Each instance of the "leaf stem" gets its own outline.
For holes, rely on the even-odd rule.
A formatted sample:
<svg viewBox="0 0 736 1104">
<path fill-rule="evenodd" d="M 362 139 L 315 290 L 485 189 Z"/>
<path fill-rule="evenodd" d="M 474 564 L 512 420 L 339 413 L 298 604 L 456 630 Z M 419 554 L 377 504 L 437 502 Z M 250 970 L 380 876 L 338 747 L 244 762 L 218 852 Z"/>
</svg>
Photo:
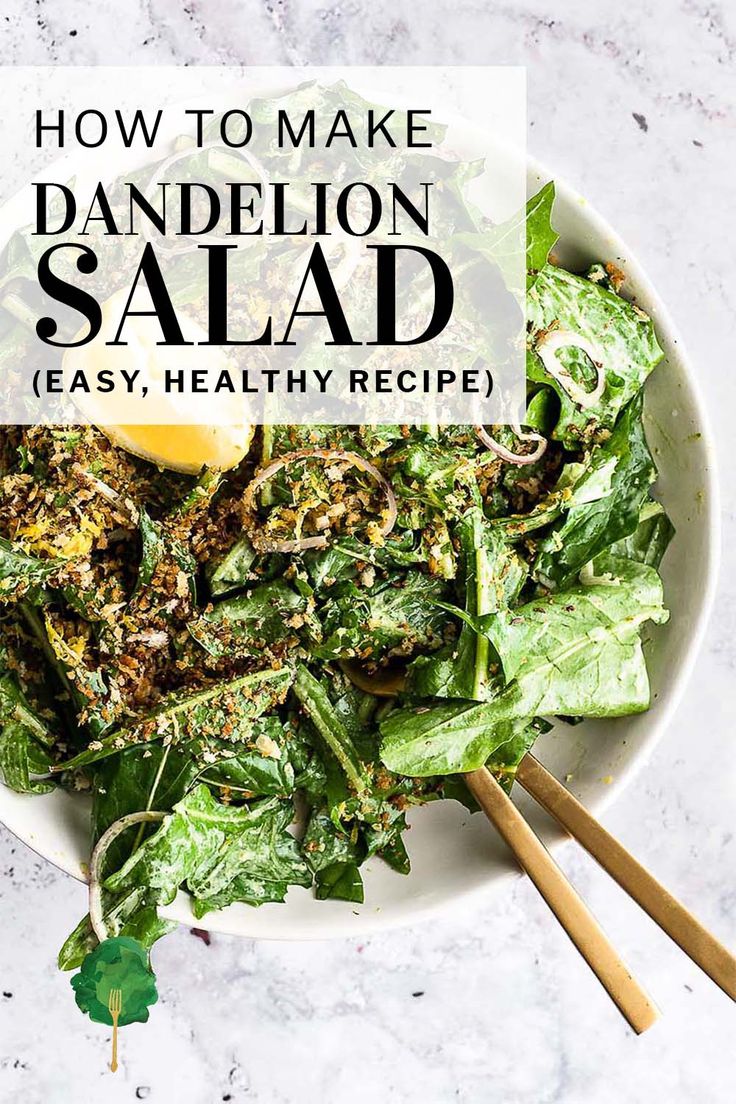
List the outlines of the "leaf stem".
<svg viewBox="0 0 736 1104">
<path fill-rule="evenodd" d="M 35 610 L 28 602 L 22 600 L 19 604 L 20 611 L 37 642 L 42 653 L 62 688 L 64 697 L 59 704 L 59 709 L 62 719 L 68 724 L 71 734 L 78 730 L 79 726 L 77 717 L 73 706 L 72 687 L 63 663 L 57 657 L 50 643 L 42 622 Z"/>
<path fill-rule="evenodd" d="M 492 611 L 490 588 L 491 581 L 490 577 L 487 550 L 480 544 L 475 550 L 475 613 L 478 618 Z M 482 700 L 487 679 L 489 659 L 489 640 L 483 635 L 476 631 L 475 642 L 475 663 L 473 689 L 473 695 L 476 700 Z"/>
<path fill-rule="evenodd" d="M 69 682 L 63 665 L 59 660 L 51 646 L 41 621 L 33 608 L 27 602 L 23 601 L 19 603 L 22 614 L 38 643 L 45 657 L 58 677 L 67 693 L 69 693 Z"/>
<path fill-rule="evenodd" d="M 294 686 L 294 690 L 320 735 L 337 760 L 358 795 L 366 790 L 366 785 L 361 773 L 358 757 L 348 734 L 337 716 L 327 695 L 320 683 L 303 667 L 298 667 Z"/>
<path fill-rule="evenodd" d="M 273 456 L 274 436 L 274 426 L 263 424 L 262 429 L 261 466 L 267 465 L 271 460 Z M 269 481 L 261 487 L 261 502 L 264 508 L 273 505 L 273 492 Z"/>
<path fill-rule="evenodd" d="M 161 759 L 149 793 L 146 804 L 145 811 L 150 811 L 170 752 L 172 743 L 165 745 Z M 145 826 L 142 822 L 136 835 L 132 850 L 133 852 L 137 850 L 141 843 L 145 829 Z"/>
</svg>

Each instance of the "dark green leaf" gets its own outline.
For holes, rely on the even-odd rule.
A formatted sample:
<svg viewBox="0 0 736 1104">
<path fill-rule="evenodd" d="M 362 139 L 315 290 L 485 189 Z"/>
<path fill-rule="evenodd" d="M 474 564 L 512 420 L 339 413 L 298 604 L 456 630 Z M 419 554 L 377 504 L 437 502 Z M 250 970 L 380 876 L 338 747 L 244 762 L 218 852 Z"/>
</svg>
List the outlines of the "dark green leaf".
<svg viewBox="0 0 736 1104">
<path fill-rule="evenodd" d="M 458 238 L 467 246 L 477 251 L 500 270 L 508 287 L 512 290 L 521 292 L 522 288 L 517 286 L 525 270 L 527 274 L 527 286 L 533 284 L 536 272 L 545 265 L 558 236 L 551 224 L 551 215 L 555 192 L 554 183 L 550 181 L 533 197 L 528 200 L 525 208 L 505 222 L 479 233 L 462 233 Z"/>
<path fill-rule="evenodd" d="M 357 591 L 353 596 L 338 599 L 327 606 L 322 619 L 325 636 L 325 641 L 314 650 L 321 659 L 360 657 L 377 658 L 387 653 L 408 655 L 420 649 L 437 648 L 442 642 L 441 631 L 447 617 L 437 605 L 447 590 L 443 580 L 415 573 L 399 585 L 386 585 L 371 591 Z"/>
<path fill-rule="evenodd" d="M 383 762 L 390 770 L 417 777 L 463 772 L 483 765 L 493 751 L 526 725 L 516 717 L 513 708 L 499 708 L 497 701 L 479 704 L 472 702 L 445 702 L 417 707 L 397 709 L 380 725 L 383 738 L 381 753 Z"/>
<path fill-rule="evenodd" d="M 145 509 L 141 509 L 139 523 L 141 535 L 142 548 L 137 587 L 137 593 L 150 587 L 155 575 L 159 568 L 169 560 L 185 575 L 192 600 L 196 598 L 196 561 L 186 545 L 170 534 L 162 524 L 151 519 Z"/>
<path fill-rule="evenodd" d="M 538 193 L 527 202 L 526 209 L 526 269 L 533 276 L 544 267 L 548 260 L 550 253 L 559 238 L 552 225 L 551 218 L 555 195 L 555 186 L 553 181 L 549 181 Z"/>
<path fill-rule="evenodd" d="M 311 876 L 300 856 L 298 843 L 286 830 L 294 817 L 291 802 L 272 799 L 246 807 L 224 806 L 215 801 L 206 786 L 200 785 L 175 806 L 174 812 L 165 818 L 156 832 L 137 849 L 120 870 L 106 880 L 105 888 L 112 892 L 128 891 L 137 886 L 151 887 L 160 903 L 172 901 L 182 883 L 199 900 L 217 897 L 220 902 L 236 878 L 262 883 L 311 884 Z"/>
<path fill-rule="evenodd" d="M 211 656 L 218 658 L 227 655 L 256 655 L 266 647 L 294 636 L 304 623 L 308 603 L 281 578 L 260 585 L 244 594 L 224 599 L 189 625 L 189 632 Z"/>
<path fill-rule="evenodd" d="M 634 532 L 638 525 L 641 511 L 656 473 L 647 444 L 641 417 L 641 397 L 637 397 L 628 406 L 608 441 L 593 450 L 587 470 L 574 486 L 565 516 L 540 543 L 534 566 L 534 575 L 548 587 L 563 587 L 576 578 L 583 566 L 615 542 Z"/>
<path fill-rule="evenodd" d="M 607 552 L 612 556 L 635 560 L 655 568 L 659 567 L 665 552 L 675 532 L 674 527 L 660 503 L 654 500 L 648 500 L 642 508 L 637 528 L 626 537 L 610 545 Z"/>
<path fill-rule="evenodd" d="M 284 737 L 284 726 L 277 717 L 269 716 L 254 720 L 251 747 L 235 749 L 231 746 L 223 744 L 219 751 L 221 757 L 215 763 L 205 763 L 201 777 L 207 784 L 219 786 L 236 792 L 236 797 L 243 793 L 246 797 L 263 796 L 289 796 L 294 788 L 294 769 L 288 758 L 288 747 Z"/>
<path fill-rule="evenodd" d="M 319 900 L 332 899 L 338 899 L 358 903 L 364 903 L 364 889 L 359 869 L 356 865 L 349 863 L 336 863 L 319 871 L 316 881 L 316 895 Z"/>
<path fill-rule="evenodd" d="M 17 599 L 29 586 L 45 584 L 60 567 L 59 561 L 51 560 L 41 560 L 27 554 L 4 538 L 0 538 L 0 599 L 6 600 L 12 596 Z"/>
<path fill-rule="evenodd" d="M 646 620 L 665 621 L 661 583 L 654 569 L 624 561 L 625 570 L 609 584 L 577 588 L 538 599 L 512 611 L 501 611 L 480 620 L 479 629 L 487 634 L 502 662 L 508 686 L 494 700 L 478 705 L 448 703 L 394 711 L 382 724 L 382 760 L 390 770 L 417 776 L 462 772 L 481 766 L 500 746 L 519 736 L 535 716 L 565 713 L 597 717 L 627 715 L 649 707 L 649 684 L 639 636 L 640 627 Z"/>
<path fill-rule="evenodd" d="M 248 740 L 253 732 L 253 721 L 283 699 L 293 678 L 292 669 L 285 667 L 248 674 L 188 695 L 173 694 L 151 713 L 120 729 L 115 730 L 63 765 L 65 769 L 73 769 L 105 758 L 129 747 L 168 737 L 169 741 L 185 744 L 194 741 L 199 750 L 206 750 L 210 741 L 224 737 L 235 742 Z"/>
<path fill-rule="evenodd" d="M 359 864 L 362 859 L 358 846 L 359 839 L 357 831 L 349 834 L 337 827 L 328 812 L 316 809 L 312 811 L 302 843 L 302 852 L 310 868 L 316 873 L 337 864 Z"/>
<path fill-rule="evenodd" d="M 239 539 L 228 553 L 208 571 L 208 577 L 211 593 L 215 596 L 221 596 L 231 591 L 245 586 L 254 581 L 251 571 L 256 558 L 256 554 L 249 539 L 244 536 Z"/>
<path fill-rule="evenodd" d="M 540 271 L 529 292 L 527 302 L 529 319 L 532 329 L 531 348 L 527 362 L 527 373 L 530 379 L 550 386 L 557 392 L 561 405 L 560 417 L 553 435 L 571 449 L 587 441 L 591 426 L 612 428 L 620 412 L 640 390 L 649 374 L 663 357 L 651 320 L 635 306 L 605 288 L 557 267 L 547 265 Z M 536 350 L 538 342 L 549 328 L 553 326 L 591 343 L 597 353 L 605 379 L 605 386 L 599 401 L 583 409 L 570 398 L 565 388 L 547 373 Z M 584 390 L 592 390 L 595 382 L 595 372 L 586 353 L 572 345 L 558 351 L 557 358 Z"/>
<path fill-rule="evenodd" d="M 461 547 L 461 563 L 465 595 L 465 611 L 472 617 L 489 614 L 515 600 L 524 582 L 527 569 L 520 557 L 507 545 L 498 529 L 494 529 L 480 510 L 473 508 L 464 515 L 456 529 Z M 468 622 L 463 622 L 459 640 L 435 656 L 420 657 L 413 662 L 409 670 L 409 692 L 418 697 L 438 697 L 483 700 L 489 693 L 489 652 L 487 639 L 478 635 Z"/>
<path fill-rule="evenodd" d="M 195 917 L 200 918 L 212 911 L 218 911 L 232 904 L 241 903 L 254 907 L 267 903 L 282 903 L 285 899 L 290 884 L 285 881 L 264 881 L 239 875 L 233 879 L 222 893 L 205 898 L 192 897 L 191 907 Z"/>
<path fill-rule="evenodd" d="M 50 749 L 56 738 L 48 723 L 32 709 L 19 687 L 16 678 L 9 673 L 0 677 L 0 772 L 6 785 L 17 792 L 28 793 L 47 793 L 55 788 L 53 782 L 39 779 L 33 776 L 47 774 L 51 765 Z"/>
</svg>

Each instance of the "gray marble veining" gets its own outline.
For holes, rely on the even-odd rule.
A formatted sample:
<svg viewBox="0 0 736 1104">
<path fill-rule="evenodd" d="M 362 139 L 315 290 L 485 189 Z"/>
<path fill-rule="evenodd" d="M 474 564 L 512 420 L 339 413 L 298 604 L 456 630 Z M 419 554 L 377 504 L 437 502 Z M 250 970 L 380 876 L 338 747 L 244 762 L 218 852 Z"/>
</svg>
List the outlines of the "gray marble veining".
<svg viewBox="0 0 736 1104">
<path fill-rule="evenodd" d="M 734 1008 L 587 859 L 569 847 L 561 861 L 667 1015 L 645 1038 L 633 1038 L 526 882 L 428 924 L 368 940 L 318 945 L 256 944 L 213 935 L 210 946 L 184 928 L 161 944 L 156 956 L 162 999 L 149 1024 L 125 1029 L 122 1070 L 113 1078 L 106 1071 L 109 1036 L 73 1011 L 68 980 L 55 972 L 55 946 L 84 910 L 84 891 L 2 831 L 0 835 L 0 1101 L 187 1102 L 458 1101 L 512 1104 L 635 1104 L 656 1099 L 673 1104 L 726 1104 L 735 1098 Z M 707 639 L 683 705 L 651 763 L 605 818 L 613 830 L 725 940 L 736 945 L 736 758 L 732 718 L 736 656 L 736 533 L 732 411 L 736 405 L 733 186 L 736 145 L 736 7 L 699 0 L 649 0 L 617 7 L 598 0 L 434 3 L 423 7 L 404 0 L 155 0 L 97 0 L 4 0 L 0 30 L 3 63 L 71 64 L 178 63 L 525 63 L 529 68 L 530 150 L 583 191 L 622 233 L 645 264 L 680 326 L 700 373 L 721 451 L 725 538 L 721 584 Z"/>
</svg>

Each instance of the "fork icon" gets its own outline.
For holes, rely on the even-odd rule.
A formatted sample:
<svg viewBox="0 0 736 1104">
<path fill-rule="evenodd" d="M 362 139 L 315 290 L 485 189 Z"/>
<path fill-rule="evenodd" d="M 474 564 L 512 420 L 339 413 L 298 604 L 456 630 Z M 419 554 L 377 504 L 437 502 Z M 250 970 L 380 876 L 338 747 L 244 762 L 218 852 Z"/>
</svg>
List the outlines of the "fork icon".
<svg viewBox="0 0 736 1104">
<path fill-rule="evenodd" d="M 111 1071 L 115 1072 L 118 1068 L 117 1053 L 118 1031 L 118 1021 L 122 1008 L 122 990 L 119 988 L 114 988 L 110 990 L 108 1000 L 108 1009 L 111 1015 L 113 1028 L 112 1043 L 112 1055 L 110 1067 Z"/>
</svg>

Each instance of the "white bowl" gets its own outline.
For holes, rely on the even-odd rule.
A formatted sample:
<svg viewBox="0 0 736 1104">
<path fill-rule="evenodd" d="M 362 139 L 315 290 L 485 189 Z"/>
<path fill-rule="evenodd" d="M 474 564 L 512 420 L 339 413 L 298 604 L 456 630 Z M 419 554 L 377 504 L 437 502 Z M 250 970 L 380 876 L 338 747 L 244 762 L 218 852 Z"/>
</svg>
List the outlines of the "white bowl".
<svg viewBox="0 0 736 1104">
<path fill-rule="evenodd" d="M 652 709 L 643 715 L 611 721 L 590 721 L 575 727 L 559 724 L 538 742 L 534 751 L 559 778 L 568 778 L 571 790 L 595 813 L 600 813 L 646 761 L 671 718 L 687 682 L 704 629 L 714 589 L 719 546 L 719 514 L 714 452 L 695 376 L 670 317 L 636 260 L 610 226 L 573 190 L 558 180 L 554 222 L 562 237 L 558 252 L 566 264 L 580 268 L 595 260 L 614 261 L 626 274 L 626 291 L 652 316 L 666 356 L 646 386 L 645 422 L 648 439 L 661 473 L 656 489 L 678 531 L 663 563 L 666 602 L 672 612 L 669 624 L 654 630 L 647 657 L 653 692 Z M 481 813 L 471 816 L 457 802 L 445 801 L 412 811 L 407 844 L 412 863 L 411 875 L 402 877 L 376 858 L 365 865 L 365 905 L 315 899 L 309 889 L 291 888 L 286 903 L 254 908 L 239 903 L 194 922 L 185 894 L 163 911 L 165 916 L 214 931 L 268 939 L 314 939 L 356 935 L 414 922 L 441 908 L 459 904 L 470 895 L 491 890 L 518 873 L 516 867 Z M 89 853 L 88 801 L 59 792 L 43 796 L 21 796 L 0 785 L 0 820 L 35 851 L 82 882 Z M 514 794 L 548 846 L 564 838 L 523 794 Z M 528 168 L 528 190 L 531 195 L 552 175 L 531 161 Z"/>
</svg>

